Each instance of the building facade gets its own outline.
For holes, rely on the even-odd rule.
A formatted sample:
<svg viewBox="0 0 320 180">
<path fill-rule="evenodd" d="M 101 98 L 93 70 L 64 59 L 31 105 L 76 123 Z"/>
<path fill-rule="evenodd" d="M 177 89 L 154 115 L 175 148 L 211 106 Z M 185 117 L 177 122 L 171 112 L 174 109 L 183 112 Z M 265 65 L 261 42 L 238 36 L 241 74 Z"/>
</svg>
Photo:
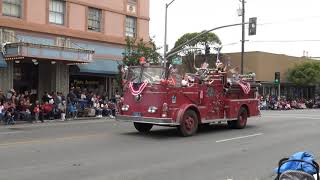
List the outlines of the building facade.
<svg viewBox="0 0 320 180">
<path fill-rule="evenodd" d="M 317 61 L 312 59 L 304 57 L 297 57 L 280 54 L 269 53 L 267 52 L 253 51 L 255 52 L 245 52 L 244 59 L 244 73 L 254 72 L 256 75 L 256 80 L 260 82 L 262 86 L 261 86 L 259 90 L 259 94 L 264 96 L 271 95 L 278 96 L 278 85 L 274 84 L 275 78 L 275 72 L 280 72 L 280 96 L 284 96 L 288 98 L 313 98 L 317 92 L 315 86 L 301 86 L 293 84 L 288 81 L 288 71 L 292 68 L 299 64 L 309 61 Z M 227 53 L 223 55 L 223 61 L 226 63 L 230 62 L 232 67 L 241 67 L 241 53 Z"/>
<path fill-rule="evenodd" d="M 14 89 L 19 92 L 30 91 L 40 96 L 45 92 L 61 92 L 66 94 L 71 86 L 83 88 L 98 93 L 107 92 L 110 98 L 115 92 L 115 75 L 118 74 L 118 66 L 121 62 L 125 44 L 125 38 L 128 36 L 149 41 L 149 0 L 0 0 L 0 41 L 2 45 L 2 55 L 0 59 L 0 90 Z"/>
</svg>

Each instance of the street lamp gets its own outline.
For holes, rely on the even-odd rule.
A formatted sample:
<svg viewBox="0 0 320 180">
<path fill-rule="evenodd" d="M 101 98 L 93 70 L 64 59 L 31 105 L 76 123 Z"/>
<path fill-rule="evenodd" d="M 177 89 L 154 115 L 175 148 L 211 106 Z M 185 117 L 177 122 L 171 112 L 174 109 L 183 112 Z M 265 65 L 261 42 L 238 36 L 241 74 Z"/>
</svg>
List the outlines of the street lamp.
<svg viewBox="0 0 320 180">
<path fill-rule="evenodd" d="M 239 8 L 238 11 L 238 16 L 242 16 L 242 38 L 241 45 L 242 43 L 241 50 L 241 74 L 243 74 L 244 58 L 244 51 L 245 35 L 245 2 L 246 4 L 245 0 L 239 0 L 242 4 L 242 8 Z"/>
<path fill-rule="evenodd" d="M 166 54 L 167 52 L 168 47 L 167 44 L 167 11 L 168 7 L 176 0 L 172 0 L 170 3 L 166 3 L 165 8 L 165 28 L 164 43 L 164 56 L 163 60 L 164 62 L 164 66 L 166 66 L 167 60 Z"/>
</svg>

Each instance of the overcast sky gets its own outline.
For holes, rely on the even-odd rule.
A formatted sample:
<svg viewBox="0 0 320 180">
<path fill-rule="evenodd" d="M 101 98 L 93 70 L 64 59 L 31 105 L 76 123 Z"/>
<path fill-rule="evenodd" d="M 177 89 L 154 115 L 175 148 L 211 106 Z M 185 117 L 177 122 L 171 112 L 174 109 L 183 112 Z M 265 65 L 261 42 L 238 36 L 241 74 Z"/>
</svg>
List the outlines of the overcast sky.
<svg viewBox="0 0 320 180">
<path fill-rule="evenodd" d="M 245 46 L 246 51 L 263 51 L 298 56 L 302 56 L 304 50 L 309 52 L 309 56 L 313 56 L 320 57 L 320 0 L 246 0 L 246 21 L 251 17 L 258 17 L 257 36 L 248 36 L 247 27 L 246 28 L 246 39 L 250 41 Z M 242 18 L 237 15 L 237 10 L 241 4 L 238 0 L 177 0 L 168 8 L 168 38 L 169 50 L 173 47 L 175 41 L 186 32 L 199 32 L 206 29 L 210 29 L 218 26 L 236 23 L 240 23 Z M 172 0 L 150 0 L 150 37 L 155 36 L 156 45 L 163 47 L 164 39 L 164 22 L 165 4 Z M 227 28 L 215 31 L 218 36 L 224 45 L 223 52 L 239 52 L 241 49 L 241 26 L 237 27 Z M 300 40 L 309 40 L 304 42 Z M 299 42 L 290 42 L 292 41 L 301 41 Z"/>
</svg>

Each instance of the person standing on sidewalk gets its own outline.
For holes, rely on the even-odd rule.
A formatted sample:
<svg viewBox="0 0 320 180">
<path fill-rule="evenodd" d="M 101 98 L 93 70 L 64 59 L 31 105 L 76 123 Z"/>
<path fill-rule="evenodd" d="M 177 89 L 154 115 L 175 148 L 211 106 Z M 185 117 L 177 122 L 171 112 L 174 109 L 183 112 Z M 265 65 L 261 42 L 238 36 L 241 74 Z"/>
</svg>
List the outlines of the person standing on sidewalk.
<svg viewBox="0 0 320 180">
<path fill-rule="evenodd" d="M 2 103 L 3 104 L 6 100 L 6 98 L 2 90 L 0 90 L 0 103 Z"/>
<path fill-rule="evenodd" d="M 33 110 L 35 122 L 38 122 L 41 109 L 40 105 L 38 100 L 37 100 L 34 105 L 33 108 Z M 45 121 L 41 118 L 42 119 L 40 119 L 42 123 Z"/>
<path fill-rule="evenodd" d="M 66 120 L 66 115 L 67 107 L 65 99 L 64 101 L 61 101 L 63 102 L 59 104 L 58 108 L 61 114 L 61 120 L 64 121 Z"/>
<path fill-rule="evenodd" d="M 0 103 L 0 122 L 3 121 L 4 115 L 5 114 L 3 102 L 1 100 Z"/>
</svg>

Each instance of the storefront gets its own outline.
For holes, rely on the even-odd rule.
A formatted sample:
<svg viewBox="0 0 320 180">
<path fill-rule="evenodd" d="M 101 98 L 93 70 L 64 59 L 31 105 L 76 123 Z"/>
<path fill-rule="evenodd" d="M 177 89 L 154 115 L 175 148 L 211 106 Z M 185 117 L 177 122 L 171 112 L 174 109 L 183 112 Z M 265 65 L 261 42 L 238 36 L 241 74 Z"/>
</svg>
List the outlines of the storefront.
<svg viewBox="0 0 320 180">
<path fill-rule="evenodd" d="M 27 91 L 40 97 L 46 92 L 61 92 L 65 94 L 69 93 L 69 66 L 76 63 L 88 63 L 92 62 L 92 56 L 94 52 L 90 50 L 70 48 L 30 43 L 18 42 L 20 43 L 9 43 L 4 46 L 2 54 L 2 60 L 0 57 L 0 73 L 1 77 L 0 84 L 1 89 L 5 91 L 9 89 L 14 88 L 19 94 Z"/>
<path fill-rule="evenodd" d="M 74 66 L 70 66 L 70 87 L 73 87 L 82 91 L 88 92 L 92 92 L 100 96 L 106 96 L 109 98 L 113 98 L 114 95 L 117 88 L 117 85 L 115 81 L 116 77 L 118 73 L 118 67 L 121 62 L 116 60 L 94 59 L 92 63 L 78 65 Z"/>
<path fill-rule="evenodd" d="M 299 98 L 310 99 L 314 98 L 315 94 L 315 86 L 302 86 L 296 85 L 292 83 L 281 83 L 280 88 L 280 95 L 281 97 L 285 97 L 288 99 L 295 99 Z M 278 86 L 273 83 L 267 82 L 261 82 L 260 81 L 261 85 L 259 89 L 259 94 L 263 96 L 269 96 L 267 95 L 274 96 L 278 96 Z"/>
</svg>

